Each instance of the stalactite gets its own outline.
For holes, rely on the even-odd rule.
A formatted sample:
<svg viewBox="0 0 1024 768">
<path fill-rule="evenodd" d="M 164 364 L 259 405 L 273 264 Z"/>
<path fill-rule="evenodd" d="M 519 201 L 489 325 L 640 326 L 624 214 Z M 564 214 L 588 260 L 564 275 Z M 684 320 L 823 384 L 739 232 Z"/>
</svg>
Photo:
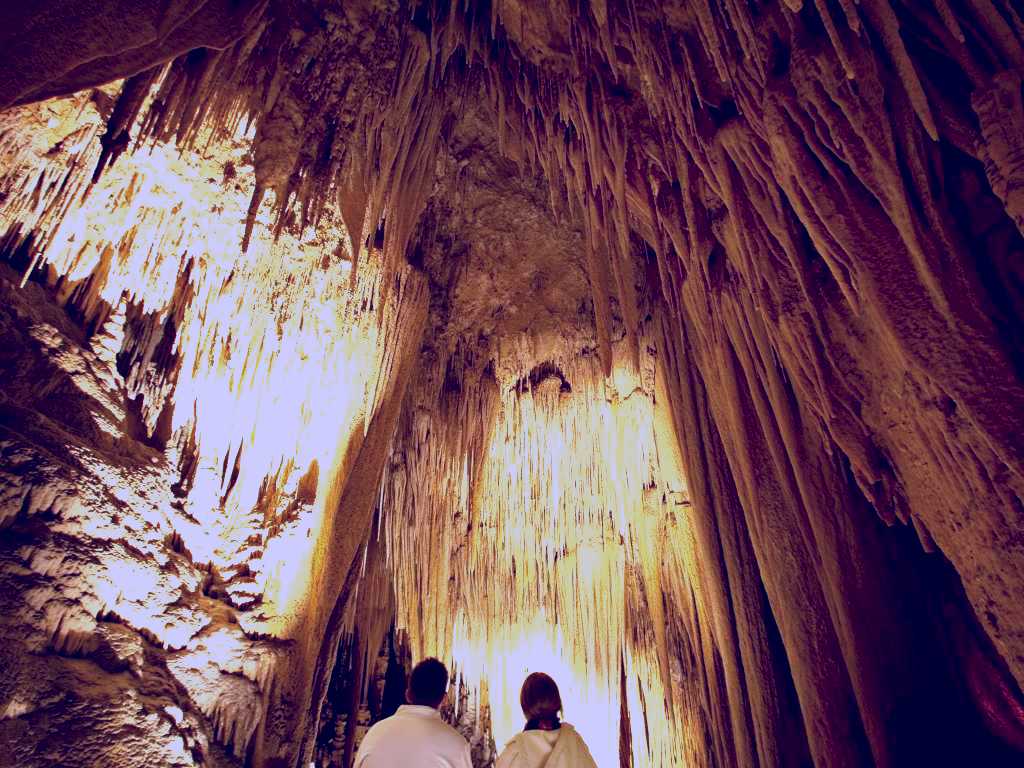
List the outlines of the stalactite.
<svg viewBox="0 0 1024 768">
<path fill-rule="evenodd" d="M 235 669 L 229 653 L 261 648 L 260 637 L 282 643 L 296 634 L 313 641 L 323 630 L 303 634 L 302 621 L 325 622 L 310 605 L 312 581 L 323 586 L 321 567 L 349 568 L 325 555 L 311 556 L 332 535 L 329 520 L 352 469 L 351 435 L 363 436 L 384 410 L 396 411 L 407 374 L 409 351 L 416 349 L 424 292 L 406 268 L 392 268 L 393 298 L 383 296 L 379 252 L 372 254 L 356 279 L 348 275 L 349 264 L 323 261 L 324 242 L 345 236 L 336 211 L 324 211 L 319 231 L 274 237 L 270 201 L 255 216 L 249 250 L 241 249 L 251 182 L 238 178 L 246 167 L 244 140 L 207 138 L 204 150 L 181 154 L 172 146 L 128 141 L 140 100 L 152 99 L 150 76 L 136 87 L 147 94 L 122 95 L 118 128 L 107 128 L 123 158 L 113 166 L 99 159 L 101 92 L 60 105 L 29 106 L 5 116 L 4 143 L 14 161 L 4 167 L 3 187 L 14 192 L 31 179 L 38 195 L 9 198 L 4 220 L 13 248 L 31 247 L 31 272 L 43 272 L 66 309 L 82 316 L 95 352 L 75 380 L 82 391 L 109 404 L 97 424 L 123 452 L 147 452 L 128 437 L 133 431 L 122 403 L 132 399 L 141 410 L 143 440 L 164 429 L 169 447 L 156 476 L 179 497 L 173 511 L 140 504 L 136 513 L 164 532 L 155 547 L 186 553 L 190 569 L 210 573 L 185 588 L 187 594 L 208 594 L 187 624 L 162 623 L 157 602 L 148 616 L 123 593 L 109 592 L 120 568 L 132 574 L 132 556 L 122 553 L 82 576 L 85 587 L 104 595 L 95 613 L 112 616 L 176 657 L 167 661 L 171 676 L 195 695 L 195 715 L 209 720 L 209 738 L 237 756 L 264 749 L 265 724 L 277 709 L 312 695 L 305 682 L 316 664 L 317 646 L 299 660 L 272 647 L 253 671 Z M 46 645 L 59 654 L 92 653 L 97 623 L 78 614 L 53 610 L 44 627 Z M 40 497 L 40 507 L 89 540 L 79 518 L 96 505 L 70 489 L 65 502 Z M 68 577 L 46 565 L 54 553 L 43 544 L 31 568 L 59 593 Z M 204 633 L 204 611 L 232 626 L 230 643 Z M 56 356 L 77 367 L 72 349 L 46 338 Z M 130 376 L 120 379 L 118 356 L 128 354 Z M 25 504 L 7 509 L 3 519 L 23 519 Z M 41 141 L 30 133 L 35 120 L 47 124 Z M 31 498 L 32 485 L 17 477 L 22 498 Z M 106 168 L 87 196 L 94 168 Z M 375 441 L 387 440 L 388 426 L 381 426 Z M 62 486 L 51 478 L 46 485 L 58 494 Z M 117 493 L 123 479 L 108 480 Z"/>
<path fill-rule="evenodd" d="M 622 657 L 627 660 L 634 720 L 633 759 L 638 763 L 679 761 L 682 756 L 668 731 L 643 729 L 644 718 L 669 717 L 653 704 L 666 699 L 661 655 L 654 639 L 629 641 L 657 631 L 648 621 L 649 608 L 633 601 L 656 584 L 659 562 L 646 548 L 645 518 L 658 519 L 665 487 L 660 480 L 653 425 L 652 380 L 640 381 L 623 342 L 617 343 L 615 385 L 605 383 L 602 363 L 593 357 L 581 360 L 567 349 L 520 380 L 492 379 L 485 370 L 465 370 L 456 391 L 443 369 L 425 378 L 414 392 L 407 425 L 399 429 L 409 442 L 395 445 L 382 501 L 387 523 L 387 549 L 396 585 L 399 625 L 407 631 L 415 654 L 435 653 L 454 660 L 461 674 L 489 697 L 498 747 L 518 728 L 514 691 L 533 651 L 559 648 L 567 663 L 560 681 L 570 720 L 592 697 L 612 699 L 618 691 Z M 598 722 L 591 715 L 578 726 L 601 761 L 617 757 L 618 719 Z M 644 569 L 653 583 L 621 582 L 622 569 Z M 423 603 L 422 594 L 446 594 L 444 601 Z M 458 358 L 440 364 L 458 366 Z"/>
</svg>

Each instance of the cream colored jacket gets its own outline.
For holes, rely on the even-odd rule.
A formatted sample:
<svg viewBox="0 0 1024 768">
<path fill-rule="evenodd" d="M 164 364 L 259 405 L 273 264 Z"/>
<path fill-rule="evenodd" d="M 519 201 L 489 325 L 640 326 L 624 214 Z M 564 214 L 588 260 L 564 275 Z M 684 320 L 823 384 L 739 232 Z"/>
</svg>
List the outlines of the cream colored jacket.
<svg viewBox="0 0 1024 768">
<path fill-rule="evenodd" d="M 495 768 L 596 768 L 596 765 L 585 743 L 576 730 L 569 724 L 563 722 L 557 731 L 532 730 L 521 732 L 508 742 L 498 759 Z"/>
</svg>

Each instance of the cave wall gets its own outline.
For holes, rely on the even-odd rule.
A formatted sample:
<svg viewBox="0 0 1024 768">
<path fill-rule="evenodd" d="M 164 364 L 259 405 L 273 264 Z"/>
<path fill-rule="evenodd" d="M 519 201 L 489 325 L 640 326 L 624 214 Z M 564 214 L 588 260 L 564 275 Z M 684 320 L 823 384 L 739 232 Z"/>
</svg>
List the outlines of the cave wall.
<svg viewBox="0 0 1024 768">
<path fill-rule="evenodd" d="M 955 745 L 925 736 L 924 711 L 902 712 L 939 669 L 905 671 L 901 686 L 892 670 L 929 643 L 961 643 L 964 655 L 991 659 L 952 671 L 947 711 L 1019 710 L 1018 586 L 1014 586 L 1020 522 L 1019 415 L 1020 242 L 1012 199 L 1000 190 L 1015 153 L 994 136 L 1016 135 L 1021 21 L 1010 7 L 928 13 L 886 4 L 843 6 L 840 20 L 826 4 L 744 7 L 696 4 L 614 22 L 595 12 L 592 38 L 565 27 L 509 26 L 510 36 L 568 50 L 567 63 L 587 55 L 601 57 L 609 72 L 566 85 L 556 106 L 528 74 L 504 92 L 505 112 L 536 138 L 536 155 L 553 177 L 562 172 L 600 233 L 634 227 L 653 252 L 665 312 L 660 350 L 676 357 L 670 399 L 679 420 L 697 511 L 721 510 L 700 552 L 704 562 L 724 561 L 712 581 L 726 592 L 713 614 L 723 626 L 704 653 L 706 671 L 722 764 L 774 764 L 801 754 L 798 748 L 781 750 L 790 675 L 815 764 L 900 764 L 914 753 L 956 763 Z M 869 507 L 888 524 L 912 525 L 926 548 L 949 559 L 995 652 L 977 631 L 955 588 L 935 575 L 922 591 L 950 603 L 949 641 L 899 604 L 915 604 L 917 585 L 896 575 L 920 558 L 863 514 Z M 997 762 L 1019 746 L 1019 726 L 986 715 L 974 747 Z M 634 91 L 607 83 L 634 63 L 640 83 Z M 610 236 L 610 283 L 627 252 Z M 541 116 L 572 132 L 573 142 L 542 126 Z M 783 665 L 770 639 L 776 630 L 786 653 Z M 538 53 L 538 70 L 557 66 Z M 981 41 L 1000 36 L 998 51 Z M 772 618 L 756 588 L 761 582 Z"/>
<path fill-rule="evenodd" d="M 123 383 L 89 384 L 97 401 L 137 403 L 109 431 L 137 435 L 131 451 L 182 449 L 215 491 L 190 503 L 237 518 L 266 503 L 266 477 L 299 488 L 315 457 L 277 474 L 278 446 L 250 463 L 199 409 L 204 360 L 217 358 L 244 378 L 249 325 L 281 296 L 288 311 L 263 336 L 290 349 L 316 315 L 307 286 L 344 297 L 381 342 L 365 353 L 365 386 L 317 469 L 320 532 L 305 552 L 314 568 L 276 582 L 300 597 L 272 634 L 291 640 L 280 666 L 296 694 L 255 683 L 272 708 L 238 744 L 210 704 L 188 728 L 253 764 L 288 765 L 307 758 L 357 585 L 384 463 L 420 440 L 423 457 L 461 440 L 478 452 L 510 383 L 542 365 L 591 366 L 594 381 L 653 366 L 645 396 L 652 409 L 659 470 L 686 482 L 688 498 L 630 514 L 640 572 L 627 571 L 621 601 L 643 620 L 675 752 L 649 759 L 715 765 L 1013 764 L 1024 750 L 1023 429 L 1021 333 L 1024 310 L 1022 173 L 1024 24 L 1014 2 L 762 2 L 479 4 L 206 4 L 194 9 L 66 0 L 33 14 L 6 8 L 1 105 L 92 89 L 71 98 L 2 112 L 4 253 L 40 281 L 80 328 L 17 344 L 16 360 L 76 338 L 119 353 Z M 549 269 L 534 269 L 477 214 L 488 193 L 562 244 L 539 254 Z M 68 655 L 61 623 L 42 618 L 7 627 L 26 649 L 12 669 Z M 43 592 L 78 579 L 41 565 L 72 545 L 34 527 L 3 573 L 19 580 L 33 546 Z M 7 493 L 15 528 L 42 508 L 62 519 L 80 508 L 31 502 Z M 180 147 L 205 159 L 174 175 L 144 147 Z M 627 707 L 618 714 L 623 744 L 643 762 L 640 717 Z M 65 433 L 66 412 L 39 434 L 14 429 L 15 453 Z M 14 702 L 26 679 L 9 675 L 6 727 L 19 728 L 29 714 Z M 94 614 L 70 654 L 105 648 Z M 25 390 L 27 421 L 59 403 Z M 427 508 L 445 527 L 473 500 Z M 87 451 L 109 451 L 110 434 L 88 427 Z M 228 203 L 194 206 L 196 180 Z M 454 628 L 436 625 L 422 637 L 445 649 Z M 465 342 L 478 329 L 494 344 L 467 357 Z M 284 392 L 304 369 L 276 366 Z M 183 188 L 155 189 L 153 179 L 186 178 Z M 412 513 L 393 497 L 381 512 L 386 516 Z M 516 238 L 516 216 L 503 215 L 504 240 Z M 447 581 L 426 588 L 432 601 L 447 599 Z M 143 615 L 129 631 L 152 645 Z M 88 351 L 76 368 L 104 370 Z M 258 630 L 238 642 L 246 649 L 264 642 Z M 424 378 L 404 399 L 414 365 Z M 230 322 L 212 323 L 222 297 Z M 17 586 L 12 612 L 33 592 Z M 663 714 L 648 700 L 646 727 Z M 108 34 L 115 15 L 130 35 Z M 174 538 L 155 557 L 173 560 Z M 26 380 L 13 362 L 6 381 Z M 63 19 L 98 25 L 95 35 Z M 432 470 L 448 477 L 451 456 Z"/>
<path fill-rule="evenodd" d="M 517 692 L 526 674 L 543 662 L 559 682 L 567 719 L 577 727 L 601 765 L 619 761 L 622 709 L 632 716 L 630 760 L 668 764 L 678 762 L 682 749 L 670 727 L 644 728 L 644 717 L 673 718 L 673 709 L 661 705 L 669 678 L 664 637 L 656 637 L 645 595 L 660 595 L 657 544 L 661 518 L 685 499 L 685 487 L 662 478 L 654 433 L 653 364 L 647 366 L 647 377 L 624 371 L 614 383 L 605 381 L 597 355 L 555 345 L 539 363 L 531 365 L 535 349 L 518 351 L 525 366 L 517 377 L 509 355 L 505 370 L 488 368 L 489 358 L 463 348 L 424 371 L 410 397 L 387 470 L 381 505 L 398 603 L 396 622 L 408 633 L 414 656 L 436 655 L 453 660 L 459 673 L 489 705 L 495 742 L 499 749 L 523 726 Z M 624 672 L 631 699 L 620 704 Z M 640 694 L 652 702 L 645 713 Z"/>
<path fill-rule="evenodd" d="M 268 685 L 284 648 L 272 639 L 253 641 L 233 617 L 223 587 L 210 570 L 193 560 L 183 543 L 197 538 L 189 535 L 188 519 L 169 504 L 167 490 L 177 476 L 161 452 L 125 436 L 125 394 L 111 356 L 96 355 L 78 330 L 35 284 L 19 289 L 13 271 L 3 267 L 5 345 L 3 415 L 4 490 L 3 518 L 3 719 L 4 765 L 56 765 L 121 763 L 129 765 L 235 764 L 265 712 L 259 690 Z"/>
<path fill-rule="evenodd" d="M 275 238 L 269 210 L 257 211 L 247 251 L 240 250 L 253 183 L 244 143 L 231 139 L 184 154 L 167 145 L 154 146 L 92 179 L 103 152 L 102 115 L 116 113 L 111 96 L 102 89 L 3 113 L 6 254 L 18 272 L 5 265 L 4 448 L 5 639 L 5 737 L 21 745 L 3 758 L 18 764 L 103 764 L 232 765 L 309 752 L 342 623 L 336 608 L 358 578 L 387 447 L 418 349 L 428 298 L 424 280 L 409 268 L 392 276 L 387 293 L 373 264 L 356 274 L 338 252 L 342 224 Z M 46 685 L 30 682 L 44 670 Z"/>
</svg>

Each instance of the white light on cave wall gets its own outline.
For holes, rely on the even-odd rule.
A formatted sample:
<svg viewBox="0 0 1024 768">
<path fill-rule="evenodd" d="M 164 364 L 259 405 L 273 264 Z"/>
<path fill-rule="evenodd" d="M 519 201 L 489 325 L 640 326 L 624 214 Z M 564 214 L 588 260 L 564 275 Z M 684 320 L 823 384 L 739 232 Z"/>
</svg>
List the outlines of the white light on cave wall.
<svg viewBox="0 0 1024 768">
<path fill-rule="evenodd" d="M 347 237 L 339 218 L 328 215 L 319 227 L 275 236 L 273 194 L 263 198 L 247 251 L 241 247 L 255 178 L 251 164 L 251 131 L 230 137 L 204 136 L 193 151 L 158 141 L 139 143 L 91 185 L 103 123 L 87 93 L 24 108 L 19 114 L 31 126 L 33 113 L 55 110 L 42 121 L 46 134 L 13 144 L 18 149 L 0 176 L 0 188 L 18 191 L 4 206 L 4 225 L 39 234 L 37 257 L 26 274 L 62 276 L 58 302 L 72 302 L 89 319 L 104 320 L 103 307 L 129 306 L 154 318 L 154 329 L 173 319 L 177 373 L 167 377 L 145 358 L 122 385 L 141 398 L 142 418 L 151 432 L 169 405 L 174 435 L 167 450 L 167 467 L 190 466 L 194 472 L 184 485 L 184 515 L 175 515 L 175 532 L 196 561 L 227 571 L 244 563 L 260 595 L 259 632 L 288 634 L 308 608 L 311 570 L 322 535 L 327 492 L 354 438 L 372 417 L 390 314 L 367 310 L 378 303 L 379 263 L 367 257 L 353 286 L 350 264 L 337 257 L 337 243 Z M 287 505 L 305 477 L 316 483 L 287 516 L 275 504 Z M 103 397 L 89 377 L 79 375 L 74 382 L 93 397 Z M 161 341 L 160 334 L 128 339 L 151 351 Z M 97 422 L 113 439 L 120 436 L 120 424 Z M 0 137 L 11 139 L 10 123 L 0 122 Z M 120 332 L 131 336 L 138 328 L 126 327 L 122 316 Z M 110 588 L 110 607 L 117 605 L 119 591 Z M 283 520 L 265 531 L 265 517 Z M 69 203 L 57 205 L 65 187 Z M 111 478 L 114 494 L 123 480 Z M 51 146 L 62 150 L 51 159 Z"/>
<path fill-rule="evenodd" d="M 607 682 L 574 661 L 559 626 L 543 610 L 532 619 L 502 629 L 501 636 L 493 638 L 491 646 L 485 646 L 466 637 L 462 627 L 457 624 L 453 646 L 454 663 L 465 679 L 485 681 L 490 702 L 493 739 L 499 752 L 524 727 L 525 721 L 519 702 L 520 688 L 526 676 L 534 672 L 543 672 L 551 676 L 559 686 L 564 708 L 563 718 L 580 732 L 599 766 L 614 765 L 619 763 L 619 701 L 611 696 Z"/>
<path fill-rule="evenodd" d="M 572 385 L 571 393 L 549 380 L 527 390 L 500 386 L 503 400 L 493 427 L 483 425 L 487 441 L 480 458 L 466 450 L 467 418 L 447 424 L 443 415 L 424 412 L 422 433 L 445 436 L 425 446 L 407 447 L 385 490 L 385 532 L 398 603 L 398 626 L 409 633 L 414 659 L 435 655 L 452 662 L 473 703 L 488 704 L 492 736 L 499 751 L 525 725 L 518 694 L 526 674 L 541 670 L 556 679 L 562 695 L 565 719 L 579 730 L 599 765 L 618 765 L 623 710 L 628 711 L 629 746 L 635 765 L 684 765 L 685 756 L 673 722 L 686 715 L 666 703 L 671 680 L 661 615 L 650 616 L 646 596 L 661 594 L 664 553 L 677 551 L 665 542 L 686 532 L 666 508 L 671 490 L 685 488 L 674 461 L 661 462 L 657 432 L 675 442 L 673 421 L 655 407 L 652 382 L 628 366 L 610 384 L 597 362 L 568 353 L 559 357 L 560 367 Z M 436 467 L 457 467 L 462 478 L 473 462 L 475 487 L 448 482 Z M 472 520 L 469 538 L 452 523 Z M 475 711 L 460 714 L 472 721 Z"/>
<path fill-rule="evenodd" d="M 275 242 L 270 232 L 272 205 L 265 201 L 248 251 L 240 248 L 251 188 L 206 180 L 221 176 L 225 160 L 245 170 L 246 147 L 230 145 L 204 156 L 157 144 L 110 169 L 86 200 L 49 232 L 42 261 L 73 282 L 95 276 L 90 290 L 110 305 L 127 301 L 164 319 L 177 311 L 179 281 L 188 280 L 190 297 L 178 324 L 175 351 L 182 363 L 173 398 L 173 425 L 179 437 L 191 436 L 198 466 L 185 503 L 195 528 L 179 530 L 195 558 L 227 568 L 247 556 L 250 538 L 260 538 L 261 556 L 245 560 L 263 600 L 260 631 L 287 635 L 318 596 L 309 575 L 328 516 L 324 514 L 328 488 L 355 438 L 372 416 L 387 330 L 369 307 L 377 288 L 373 265 L 363 269 L 353 292 L 346 263 L 322 265 L 343 233 L 340 227 Z M 573 385 L 571 397 L 553 380 L 524 393 L 507 390 L 502 416 L 485 458 L 484 505 L 477 535 L 462 552 L 466 606 L 449 599 L 449 577 L 417 581 L 414 565 L 437 562 L 429 557 L 395 556 L 407 571 L 398 592 L 410 628 L 419 627 L 421 647 L 450 659 L 490 705 L 494 739 L 499 750 L 523 725 L 518 689 L 529 672 L 545 671 L 559 683 L 567 720 L 579 729 L 600 766 L 619 762 L 620 663 L 628 679 L 626 695 L 638 765 L 672 750 L 643 733 L 649 701 L 663 702 L 662 687 L 670 682 L 651 642 L 641 648 L 634 636 L 623 579 L 626 569 L 657 571 L 656 552 L 633 552 L 625 542 L 646 522 L 645 491 L 663 486 L 656 468 L 654 407 L 636 370 L 617 363 L 611 383 L 572 353 L 564 368 Z M 145 582 L 114 564 L 96 591 L 107 604 L 170 644 L 183 644 L 147 614 Z M 286 500 L 314 464 L 320 469 L 312 502 L 271 533 L 264 531 L 260 502 L 272 483 Z M 442 519 L 462 519 L 472 489 L 467 458 L 455 454 L 461 497 L 450 503 L 445 485 L 416 487 L 418 500 L 437 496 Z M 45 230 L 34 204 L 21 211 L 26 231 Z M 209 647 L 211 657 L 228 658 L 237 652 L 225 636 Z M 423 525 L 405 539 L 432 544 L 439 527 Z M 412 617 L 429 582 L 436 590 L 425 595 L 435 617 Z M 142 386 L 148 407 L 165 393 Z M 35 169 L 18 188 L 37 188 Z M 159 409 L 144 414 L 152 427 Z"/>
</svg>

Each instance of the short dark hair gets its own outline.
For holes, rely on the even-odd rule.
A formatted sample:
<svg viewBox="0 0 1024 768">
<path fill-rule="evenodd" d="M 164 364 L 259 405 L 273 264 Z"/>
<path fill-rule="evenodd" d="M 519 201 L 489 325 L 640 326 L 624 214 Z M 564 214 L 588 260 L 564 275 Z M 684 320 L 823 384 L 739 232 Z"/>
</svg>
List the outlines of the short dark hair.
<svg viewBox="0 0 1024 768">
<path fill-rule="evenodd" d="M 545 673 L 536 672 L 529 675 L 524 682 L 521 690 L 520 703 L 527 720 L 554 719 L 562 708 L 562 703 L 557 685 L 553 679 Z"/>
<path fill-rule="evenodd" d="M 443 699 L 447 690 L 449 678 L 447 669 L 443 663 L 435 658 L 428 658 L 423 660 L 414 667 L 410 675 L 407 692 L 407 698 L 410 704 L 426 706 L 437 708 Z"/>
</svg>

